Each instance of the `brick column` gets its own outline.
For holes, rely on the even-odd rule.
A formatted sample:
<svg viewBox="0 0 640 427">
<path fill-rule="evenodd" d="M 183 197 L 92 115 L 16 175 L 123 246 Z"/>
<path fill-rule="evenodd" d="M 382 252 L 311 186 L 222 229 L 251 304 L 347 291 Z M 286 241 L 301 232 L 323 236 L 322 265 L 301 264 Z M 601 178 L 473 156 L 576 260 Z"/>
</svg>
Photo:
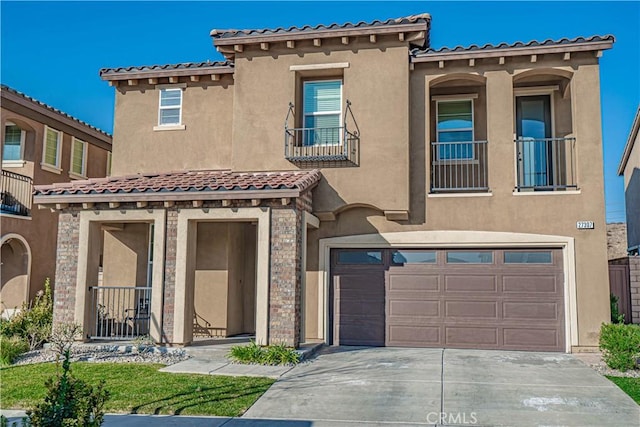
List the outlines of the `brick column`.
<svg viewBox="0 0 640 427">
<path fill-rule="evenodd" d="M 60 213 L 58 219 L 57 254 L 57 264 L 55 276 L 54 308 L 53 313 L 53 326 L 65 323 L 72 323 L 75 321 L 76 289 L 78 261 L 79 239 L 79 226 L 80 222 L 78 212 L 74 211 L 66 211 Z"/>
<path fill-rule="evenodd" d="M 628 258 L 629 264 L 631 301 L 632 317 L 632 323 L 640 324 L 640 256 L 631 256 Z"/>
<path fill-rule="evenodd" d="M 164 298 L 163 309 L 162 338 L 165 343 L 173 343 L 174 321 L 175 295 L 176 269 L 177 236 L 178 212 L 176 208 L 166 210 L 166 238 L 165 243 L 166 247 L 164 273 Z"/>
<path fill-rule="evenodd" d="M 269 344 L 282 344 L 295 347 L 299 344 L 300 338 L 301 312 L 302 239 L 302 212 L 296 207 L 279 208 L 272 208 L 271 215 L 270 271 L 269 318 Z"/>
</svg>

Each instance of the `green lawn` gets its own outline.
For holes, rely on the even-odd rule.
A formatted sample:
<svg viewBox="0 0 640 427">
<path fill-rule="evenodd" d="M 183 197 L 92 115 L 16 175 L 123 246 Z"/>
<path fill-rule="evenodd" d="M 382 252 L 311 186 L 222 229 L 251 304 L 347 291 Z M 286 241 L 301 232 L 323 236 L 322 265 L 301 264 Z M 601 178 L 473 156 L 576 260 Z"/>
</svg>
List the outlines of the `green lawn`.
<svg viewBox="0 0 640 427">
<path fill-rule="evenodd" d="M 273 384 L 274 380 L 266 378 L 213 376 L 206 375 L 178 374 L 157 372 L 164 365 L 152 364 L 129 364 L 73 362 L 71 369 L 76 376 L 92 384 L 104 379 L 111 396 L 104 409 L 108 412 L 162 414 L 238 416 L 242 414 Z M 53 376 L 57 370 L 56 365 L 52 363 L 7 367 L 0 370 L 0 391 L 3 409 L 30 409 L 45 396 L 44 382 L 46 378 Z"/>
<path fill-rule="evenodd" d="M 613 382 L 627 394 L 634 399 L 636 403 L 640 404 L 640 378 L 619 377 L 607 376 L 607 378 Z"/>
</svg>

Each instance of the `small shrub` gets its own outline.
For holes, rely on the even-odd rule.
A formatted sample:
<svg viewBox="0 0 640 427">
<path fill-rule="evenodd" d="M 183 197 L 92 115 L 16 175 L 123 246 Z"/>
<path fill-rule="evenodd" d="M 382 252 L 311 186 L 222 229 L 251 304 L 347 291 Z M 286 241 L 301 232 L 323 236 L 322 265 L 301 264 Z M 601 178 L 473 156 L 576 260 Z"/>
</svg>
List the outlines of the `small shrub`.
<svg viewBox="0 0 640 427">
<path fill-rule="evenodd" d="M 17 313 L 9 320 L 0 323 L 0 335 L 7 337 L 18 336 L 24 339 L 28 343 L 30 351 L 39 348 L 49 337 L 51 333 L 53 314 L 53 304 L 49 279 L 47 278 L 45 282 L 45 287 L 44 291 L 39 292 L 35 299 L 28 305 L 24 304 L 21 311 Z"/>
<path fill-rule="evenodd" d="M 616 295 L 612 294 L 610 294 L 611 317 L 611 322 L 616 324 L 623 323 L 624 323 L 624 314 L 620 313 L 619 308 L 619 304 L 618 306 L 619 299 Z"/>
<path fill-rule="evenodd" d="M 619 370 L 623 372 L 636 367 L 636 360 L 640 355 L 640 326 L 636 325 L 612 324 L 603 324 L 601 328 L 599 344 L 603 354 L 603 359 L 610 368 Z"/>
<path fill-rule="evenodd" d="M 34 410 L 27 411 L 28 420 L 27 425 L 37 427 L 62 427 L 81 426 L 94 427 L 102 425 L 104 415 L 104 405 L 109 397 L 109 392 L 104 389 L 104 380 L 94 387 L 81 380 L 74 377 L 70 370 L 70 351 L 66 349 L 62 366 L 62 374 L 46 381 L 47 394 L 42 403 L 38 404 Z"/>
<path fill-rule="evenodd" d="M 231 359 L 239 363 L 250 364 L 275 365 L 289 365 L 299 363 L 300 359 L 299 354 L 293 349 L 282 344 L 278 344 L 270 346 L 263 347 L 255 343 L 255 341 L 251 341 L 249 345 L 235 346 L 232 347 L 228 356 Z"/>
<path fill-rule="evenodd" d="M 51 349 L 56 353 L 58 357 L 63 357 L 66 352 L 70 350 L 76 339 L 81 335 L 82 331 L 80 325 L 73 323 L 62 323 L 53 328 L 49 341 L 51 345 Z"/>
<path fill-rule="evenodd" d="M 10 337 L 0 336 L 0 366 L 4 366 L 11 365 L 18 356 L 24 353 L 29 350 L 29 345 L 21 338 L 17 336 Z"/>
</svg>

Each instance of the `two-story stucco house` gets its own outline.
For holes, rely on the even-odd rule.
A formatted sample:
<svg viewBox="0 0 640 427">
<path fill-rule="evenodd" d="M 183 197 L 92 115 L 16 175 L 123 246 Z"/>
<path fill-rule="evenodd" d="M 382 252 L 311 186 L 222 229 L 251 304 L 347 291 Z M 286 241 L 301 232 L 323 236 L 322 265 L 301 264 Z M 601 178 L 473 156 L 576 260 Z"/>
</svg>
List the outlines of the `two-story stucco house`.
<svg viewBox="0 0 640 427">
<path fill-rule="evenodd" d="M 50 277 L 53 287 L 56 268 L 56 243 L 58 224 L 58 213 L 47 209 L 32 208 L 33 186 L 58 183 L 91 177 L 104 177 L 108 172 L 111 148 L 111 135 L 4 85 L 0 89 L 1 111 L 0 121 L 2 125 L 1 140 L 2 164 L 0 220 L 1 232 L 1 273 L 0 312 L 7 311 L 7 315 L 33 298 L 44 286 L 45 279 Z"/>
<path fill-rule="evenodd" d="M 627 249 L 630 254 L 640 255 L 640 141 L 639 143 L 640 135 L 639 131 L 640 127 L 640 107 L 638 107 L 623 153 L 621 161 L 618 168 L 618 175 L 624 177 L 625 198 L 627 229 Z"/>
<path fill-rule="evenodd" d="M 430 18 L 428 14 L 368 23 L 252 30 L 213 30 L 210 37 L 227 61 L 103 69 L 100 76 L 116 89 L 113 177 L 37 188 L 35 202 L 60 211 L 55 320 L 81 322 L 87 338 L 124 337 L 147 331 L 158 343 L 186 346 L 197 337 L 254 334 L 259 343 L 321 341 L 336 345 L 412 346 L 569 351 L 597 345 L 599 327 L 609 316 L 598 60 L 614 41 L 612 36 L 434 50 L 429 46 Z M 98 267 L 103 266 L 102 281 L 98 287 Z"/>
</svg>

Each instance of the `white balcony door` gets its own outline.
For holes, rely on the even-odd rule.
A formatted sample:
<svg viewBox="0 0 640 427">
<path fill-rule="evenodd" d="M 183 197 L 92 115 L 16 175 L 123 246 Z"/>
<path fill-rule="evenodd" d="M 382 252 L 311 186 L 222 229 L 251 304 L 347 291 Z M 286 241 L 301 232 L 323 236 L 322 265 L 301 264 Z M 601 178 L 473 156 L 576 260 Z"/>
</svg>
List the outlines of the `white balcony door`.
<svg viewBox="0 0 640 427">
<path fill-rule="evenodd" d="M 551 168 L 553 164 L 551 157 L 552 153 L 552 145 L 550 140 L 552 136 L 551 103 L 550 95 L 537 95 L 533 96 L 516 96 L 516 131 L 518 155 L 519 179 L 519 186 L 532 188 L 553 185 L 552 179 L 553 175 Z"/>
</svg>

